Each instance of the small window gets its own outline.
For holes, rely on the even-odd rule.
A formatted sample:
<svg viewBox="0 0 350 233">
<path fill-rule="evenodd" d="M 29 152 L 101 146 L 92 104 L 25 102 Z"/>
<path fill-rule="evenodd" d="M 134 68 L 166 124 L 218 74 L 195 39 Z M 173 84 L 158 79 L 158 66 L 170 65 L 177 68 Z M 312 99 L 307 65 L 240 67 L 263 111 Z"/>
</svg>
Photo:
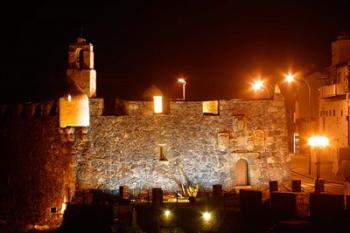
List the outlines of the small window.
<svg viewBox="0 0 350 233">
<path fill-rule="evenodd" d="M 164 154 L 163 149 L 163 145 L 161 145 L 159 146 L 160 150 L 160 155 L 159 160 L 162 161 L 167 161 L 167 159 Z"/>
<path fill-rule="evenodd" d="M 219 106 L 218 101 L 204 101 L 202 102 L 203 114 L 206 115 L 219 115 Z"/>
<path fill-rule="evenodd" d="M 333 116 L 337 115 L 336 114 L 335 112 L 337 111 L 333 110 Z"/>
<path fill-rule="evenodd" d="M 162 96 L 155 96 L 153 97 L 154 101 L 154 113 L 162 113 L 163 111 L 163 100 Z"/>
</svg>

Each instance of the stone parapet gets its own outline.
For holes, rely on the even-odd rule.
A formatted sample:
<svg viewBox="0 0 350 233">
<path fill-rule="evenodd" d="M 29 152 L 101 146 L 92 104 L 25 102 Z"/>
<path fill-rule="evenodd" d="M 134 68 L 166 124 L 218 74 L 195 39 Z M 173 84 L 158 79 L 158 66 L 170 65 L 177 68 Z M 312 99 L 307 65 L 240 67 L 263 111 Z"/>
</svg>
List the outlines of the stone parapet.
<svg viewBox="0 0 350 233">
<path fill-rule="evenodd" d="M 102 98 L 90 98 L 89 100 L 89 104 L 90 116 L 102 116 L 104 109 L 104 99 Z"/>
</svg>

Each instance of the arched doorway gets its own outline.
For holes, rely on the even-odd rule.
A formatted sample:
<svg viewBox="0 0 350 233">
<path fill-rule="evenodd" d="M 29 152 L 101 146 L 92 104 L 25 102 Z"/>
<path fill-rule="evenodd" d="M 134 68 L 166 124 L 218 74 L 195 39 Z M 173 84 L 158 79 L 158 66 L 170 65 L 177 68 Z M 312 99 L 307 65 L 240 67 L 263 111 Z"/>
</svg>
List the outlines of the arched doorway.
<svg viewBox="0 0 350 233">
<path fill-rule="evenodd" d="M 244 159 L 239 159 L 236 164 L 235 169 L 235 180 L 236 186 L 245 186 L 249 184 L 248 179 L 248 164 L 246 160 Z"/>
</svg>

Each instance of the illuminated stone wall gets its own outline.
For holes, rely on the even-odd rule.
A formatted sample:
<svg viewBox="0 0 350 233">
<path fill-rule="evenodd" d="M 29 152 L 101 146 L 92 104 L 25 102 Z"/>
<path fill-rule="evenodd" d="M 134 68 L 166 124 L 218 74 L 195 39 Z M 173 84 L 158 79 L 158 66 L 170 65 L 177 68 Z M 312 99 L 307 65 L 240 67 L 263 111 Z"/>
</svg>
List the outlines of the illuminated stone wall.
<svg viewBox="0 0 350 233">
<path fill-rule="evenodd" d="M 266 185 L 269 180 L 281 180 L 289 176 L 286 161 L 288 157 L 286 122 L 284 104 L 283 99 L 279 97 L 274 100 L 219 100 L 219 115 L 203 115 L 202 101 L 194 102 L 185 101 L 170 102 L 170 112 L 165 114 L 154 114 L 152 102 L 132 101 L 125 103 L 127 115 L 119 116 L 92 116 L 89 132 L 89 146 L 77 153 L 78 187 L 82 189 L 94 189 L 117 190 L 120 185 L 127 185 L 137 192 L 153 187 L 161 187 L 167 190 L 179 190 L 179 183 L 184 183 L 187 176 L 191 182 L 198 183 L 203 188 L 210 188 L 214 184 L 222 184 L 226 190 L 231 190 L 236 185 L 235 176 L 235 167 L 238 160 L 243 158 L 248 164 L 248 181 L 250 185 Z M 160 162 L 160 146 L 167 160 Z"/>
<path fill-rule="evenodd" d="M 288 177 L 287 158 L 288 160 L 286 121 L 283 98 L 279 96 L 273 100 L 222 100 L 218 101 L 219 115 L 203 114 L 203 105 L 201 101 L 173 101 L 169 103 L 169 112 L 158 114 L 153 113 L 153 102 L 133 101 L 118 101 L 123 107 L 125 115 L 103 116 L 103 99 L 89 99 L 90 127 L 60 128 L 56 108 L 53 103 L 24 105 L 8 108 L 0 107 L 1 158 L 0 169 L 1 173 L 0 212 L 9 221 L 16 216 L 27 224 L 52 224 L 60 221 L 62 215 L 50 213 L 50 207 L 56 207 L 59 213 L 63 202 L 71 200 L 76 190 L 94 189 L 116 191 L 120 185 L 128 185 L 131 192 L 142 192 L 153 187 L 160 187 L 167 191 L 180 190 L 180 183 L 186 184 L 186 179 L 194 183 L 198 183 L 201 189 L 211 189 L 213 184 L 222 184 L 225 190 L 230 190 L 242 182 L 236 179 L 238 175 L 236 168 L 238 162 L 246 161 L 248 165 L 248 185 L 266 186 L 269 180 L 281 180 Z M 160 161 L 160 150 L 165 157 Z"/>
<path fill-rule="evenodd" d="M 62 218 L 61 211 L 63 203 L 69 201 L 74 193 L 75 185 L 75 177 L 72 164 L 71 145 L 68 143 L 63 143 L 59 131 L 58 116 L 35 116 L 34 114 L 26 115 L 21 114 L 17 116 L 13 114 L 18 107 L 10 106 L 6 114 L 1 115 L 0 141 L 1 145 L 0 174 L 0 218 L 6 221 L 9 225 L 13 224 L 20 231 L 31 225 L 54 224 L 59 224 Z M 57 213 L 51 213 L 51 207 L 56 207 Z"/>
</svg>

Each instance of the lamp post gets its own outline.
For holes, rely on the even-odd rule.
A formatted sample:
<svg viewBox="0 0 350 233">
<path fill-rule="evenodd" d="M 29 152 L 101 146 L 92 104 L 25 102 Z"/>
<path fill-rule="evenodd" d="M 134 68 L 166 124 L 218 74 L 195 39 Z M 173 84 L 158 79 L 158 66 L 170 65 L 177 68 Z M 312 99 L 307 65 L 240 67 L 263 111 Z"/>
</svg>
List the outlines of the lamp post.
<svg viewBox="0 0 350 233">
<path fill-rule="evenodd" d="M 183 98 L 181 99 L 185 100 L 185 87 L 187 83 L 185 79 L 183 78 L 179 78 L 178 81 L 179 83 L 183 83 L 182 84 L 183 89 L 182 87 L 183 90 Z"/>
<path fill-rule="evenodd" d="M 316 173 L 315 186 L 315 192 L 319 192 L 321 191 L 320 186 L 320 160 L 319 155 L 320 149 L 325 148 L 329 146 L 329 138 L 325 136 L 317 135 L 315 136 L 311 136 L 308 140 L 308 144 L 311 148 L 312 149 L 316 149 L 316 163 L 317 169 Z"/>
<path fill-rule="evenodd" d="M 300 77 L 296 80 L 300 81 L 304 82 L 304 83 L 308 90 L 308 110 L 307 117 L 308 129 L 310 133 L 312 131 L 311 122 L 311 87 L 310 85 L 304 78 Z M 289 73 L 285 75 L 285 81 L 290 84 L 296 81 L 295 76 L 294 74 L 290 73 Z M 309 157 L 308 164 L 308 174 L 311 174 L 311 152 Z"/>
</svg>

